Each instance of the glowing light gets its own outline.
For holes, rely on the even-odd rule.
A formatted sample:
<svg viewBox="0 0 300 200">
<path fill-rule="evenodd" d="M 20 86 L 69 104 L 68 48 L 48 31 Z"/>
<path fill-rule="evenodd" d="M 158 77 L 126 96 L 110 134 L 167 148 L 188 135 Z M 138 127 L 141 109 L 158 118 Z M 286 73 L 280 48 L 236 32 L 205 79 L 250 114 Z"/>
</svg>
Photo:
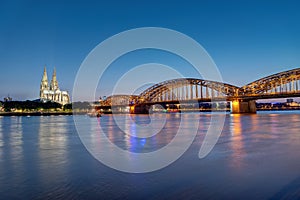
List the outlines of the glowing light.
<svg viewBox="0 0 300 200">
<path fill-rule="evenodd" d="M 233 106 L 238 106 L 239 105 L 239 101 L 238 100 L 234 100 L 232 103 Z"/>
<path fill-rule="evenodd" d="M 134 113 L 135 109 L 135 106 L 130 106 L 130 113 Z"/>
</svg>

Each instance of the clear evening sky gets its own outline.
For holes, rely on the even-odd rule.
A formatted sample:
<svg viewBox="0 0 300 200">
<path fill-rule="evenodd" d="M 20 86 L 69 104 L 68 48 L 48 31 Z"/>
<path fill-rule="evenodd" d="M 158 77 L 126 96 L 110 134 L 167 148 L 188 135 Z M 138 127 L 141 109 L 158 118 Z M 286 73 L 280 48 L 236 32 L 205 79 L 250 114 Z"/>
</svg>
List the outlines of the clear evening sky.
<svg viewBox="0 0 300 200">
<path fill-rule="evenodd" d="M 55 65 L 60 88 L 71 92 L 76 74 L 82 62 L 89 52 L 102 41 L 115 34 L 129 29 L 141 27 L 162 27 L 172 29 L 183 33 L 193 38 L 203 46 L 214 60 L 220 71 L 225 82 L 240 86 L 268 75 L 300 66 L 300 3 L 296 1 L 253 1 L 217 1 L 213 0 L 199 1 L 119 1 L 0 1 L 0 98 L 3 99 L 8 94 L 17 100 L 36 99 L 39 95 L 39 86 L 42 76 L 44 65 L 47 65 L 48 79 L 50 79 Z M 149 51 L 144 53 L 136 52 L 136 58 L 129 55 L 127 59 L 116 62 L 115 65 L 134 65 L 151 62 L 155 62 L 172 65 L 171 55 Z M 109 95 L 109 90 L 105 91 L 100 91 L 101 95 Z M 185 63 L 178 61 L 177 65 Z"/>
</svg>

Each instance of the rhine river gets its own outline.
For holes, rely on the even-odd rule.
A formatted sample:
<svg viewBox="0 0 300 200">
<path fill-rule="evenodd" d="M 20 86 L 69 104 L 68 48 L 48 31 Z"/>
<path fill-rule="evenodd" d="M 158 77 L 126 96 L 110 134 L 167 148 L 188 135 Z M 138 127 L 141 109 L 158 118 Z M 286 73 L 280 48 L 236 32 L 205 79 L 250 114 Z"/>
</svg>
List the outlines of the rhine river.
<svg viewBox="0 0 300 200">
<path fill-rule="evenodd" d="M 180 158 L 167 167 L 157 171 L 141 174 L 124 173 L 110 168 L 101 163 L 93 157 L 83 145 L 77 133 L 72 116 L 43 116 L 21 117 L 0 117 L 0 199 L 286 199 L 300 199 L 300 112 L 285 111 L 283 112 L 261 112 L 249 115 L 235 115 L 227 114 L 223 131 L 216 145 L 208 156 L 202 159 L 197 158 L 204 137 L 207 123 L 210 118 L 210 114 L 189 113 L 183 114 L 176 113 L 168 114 L 165 128 L 158 134 L 148 139 L 133 140 L 125 135 L 114 123 L 111 115 L 105 115 L 99 119 L 80 116 L 83 121 L 89 121 L 95 125 L 100 124 L 107 132 L 107 136 L 110 140 L 121 148 L 138 153 L 152 151 L 161 148 L 169 143 L 177 132 L 180 115 L 184 115 L 194 118 L 200 117 L 200 127 L 192 145 Z M 146 123 L 148 119 L 147 115 L 134 115 L 134 121 Z M 97 136 L 97 132 L 92 131 L 88 134 Z M 103 152 L 107 150 L 98 146 Z M 186 140 L 183 135 L 182 141 Z"/>
</svg>

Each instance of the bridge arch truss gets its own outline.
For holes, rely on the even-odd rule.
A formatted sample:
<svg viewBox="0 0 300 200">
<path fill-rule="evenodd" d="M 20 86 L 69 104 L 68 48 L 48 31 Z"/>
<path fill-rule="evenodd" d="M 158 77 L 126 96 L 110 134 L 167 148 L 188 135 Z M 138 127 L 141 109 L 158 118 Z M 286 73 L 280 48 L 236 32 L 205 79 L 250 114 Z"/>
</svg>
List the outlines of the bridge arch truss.
<svg viewBox="0 0 300 200">
<path fill-rule="evenodd" d="M 242 100 L 252 100 L 267 98 L 298 97 L 300 97 L 300 68 L 290 70 L 274 74 L 257 80 L 242 87 L 239 87 L 232 85 L 215 81 L 191 78 L 182 78 L 169 80 L 158 83 L 146 89 L 139 95 L 114 95 L 110 96 L 104 101 L 100 104 L 104 106 L 119 105 L 130 105 L 142 103 L 150 103 L 188 101 L 192 100 L 205 101 L 209 101 L 217 99 L 225 99 L 230 101 L 239 99 Z"/>
<path fill-rule="evenodd" d="M 290 70 L 274 74 L 260 79 L 246 85 L 240 88 L 239 93 L 240 96 L 248 96 L 269 95 L 273 96 L 276 95 L 280 96 L 280 94 L 300 94 L 300 68 Z"/>
<path fill-rule="evenodd" d="M 138 101 L 139 97 L 138 95 L 133 95 L 119 94 L 115 94 L 117 95 L 112 95 L 108 97 L 103 101 L 101 102 L 101 106 L 109 106 L 113 105 L 118 106 L 124 105 L 125 106 L 136 103 Z"/>
<path fill-rule="evenodd" d="M 163 102 L 174 101 L 197 100 L 210 100 L 214 98 L 220 98 L 224 99 L 227 96 L 233 96 L 238 92 L 239 88 L 232 85 L 214 81 L 210 81 L 206 80 L 189 78 L 181 78 L 179 79 L 174 79 L 162 82 L 154 85 L 150 87 L 144 91 L 139 95 L 140 101 L 145 102 Z"/>
</svg>

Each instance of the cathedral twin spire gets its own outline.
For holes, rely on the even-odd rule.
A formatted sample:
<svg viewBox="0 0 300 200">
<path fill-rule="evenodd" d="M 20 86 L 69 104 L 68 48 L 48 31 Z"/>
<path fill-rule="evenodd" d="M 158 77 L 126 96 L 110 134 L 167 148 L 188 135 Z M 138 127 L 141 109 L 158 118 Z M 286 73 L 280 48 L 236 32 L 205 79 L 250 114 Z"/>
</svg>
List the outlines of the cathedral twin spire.
<svg viewBox="0 0 300 200">
<path fill-rule="evenodd" d="M 45 65 L 44 70 L 43 76 L 41 81 L 41 85 L 40 89 L 43 90 L 44 89 L 48 89 L 48 80 L 47 76 L 46 67 Z"/>
<path fill-rule="evenodd" d="M 55 90 L 59 89 L 58 84 L 58 82 L 56 76 L 56 70 L 54 67 L 54 69 L 51 82 L 50 85 L 50 90 Z"/>
<path fill-rule="evenodd" d="M 59 89 L 58 84 L 57 78 L 56 75 L 56 70 L 54 67 L 54 69 L 51 82 L 50 83 L 50 90 L 57 90 Z M 41 83 L 41 90 L 44 89 L 49 89 L 48 82 L 47 74 L 46 69 L 46 65 L 44 68 L 44 71 Z"/>
</svg>

